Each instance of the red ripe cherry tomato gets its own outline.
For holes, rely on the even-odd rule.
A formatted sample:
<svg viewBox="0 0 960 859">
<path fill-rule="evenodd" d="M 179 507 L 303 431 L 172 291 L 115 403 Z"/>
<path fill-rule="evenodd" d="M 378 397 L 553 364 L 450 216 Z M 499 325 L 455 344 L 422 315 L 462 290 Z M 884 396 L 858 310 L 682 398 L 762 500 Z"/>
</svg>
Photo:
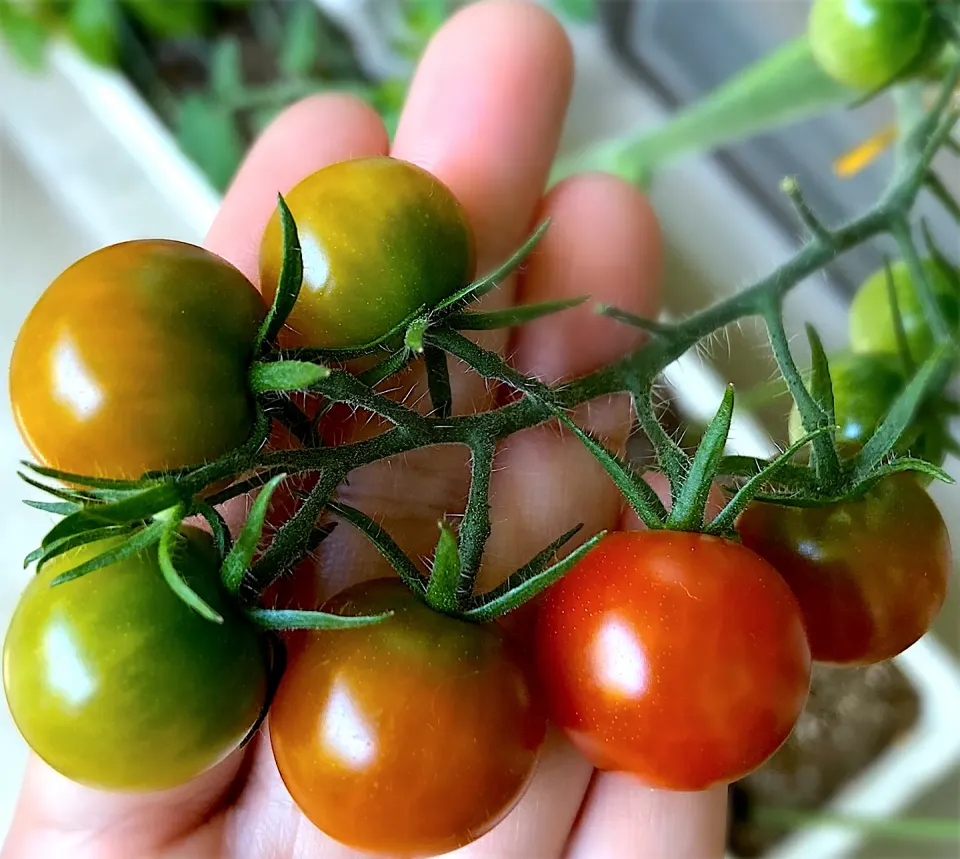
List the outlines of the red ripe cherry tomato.
<svg viewBox="0 0 960 859">
<path fill-rule="evenodd" d="M 883 479 L 864 498 L 818 508 L 799 508 L 757 503 L 748 507 L 737 525 L 743 543 L 775 565 L 800 601 L 814 660 L 847 665 L 866 665 L 886 660 L 905 650 L 926 632 L 944 601 L 952 560 L 950 541 L 945 522 L 931 498 L 912 475 L 898 474 Z"/>
<path fill-rule="evenodd" d="M 549 591 L 540 609 L 536 633 L 537 660 L 550 716 L 597 768 L 632 773 L 653 788 L 693 791 L 739 779 L 763 763 L 788 737 L 807 699 L 812 661 L 796 601 L 774 568 L 738 543 L 697 533 L 646 531 L 610 533 Z"/>
<path fill-rule="evenodd" d="M 142 240 L 105 247 L 75 262 L 48 287 L 20 329 L 10 366 L 10 391 L 14 416 L 25 441 L 40 462 L 63 471 L 114 478 L 137 478 L 145 472 L 198 465 L 227 453 L 247 439 L 254 423 L 254 402 L 247 382 L 254 339 L 267 311 L 261 297 L 250 282 L 228 262 L 202 248 L 174 241 Z"/>
<path fill-rule="evenodd" d="M 320 830 L 351 848 L 394 856 L 435 855 L 471 842 L 493 828 L 512 808 L 530 780 L 545 733 L 545 719 L 521 666 L 498 627 L 449 618 L 427 607 L 398 579 L 380 579 L 353 586 L 327 602 L 323 610 L 352 616 L 393 611 L 394 615 L 384 622 L 358 629 L 307 633 L 291 652 L 289 664 L 270 712 L 270 736 L 279 771 L 294 801 Z"/>
</svg>

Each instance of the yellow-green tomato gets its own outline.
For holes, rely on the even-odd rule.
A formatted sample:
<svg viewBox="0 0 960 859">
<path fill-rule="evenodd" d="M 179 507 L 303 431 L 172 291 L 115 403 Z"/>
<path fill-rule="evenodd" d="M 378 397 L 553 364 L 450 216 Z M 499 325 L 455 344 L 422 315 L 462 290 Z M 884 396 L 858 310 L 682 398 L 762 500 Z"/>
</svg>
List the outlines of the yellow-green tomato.
<svg viewBox="0 0 960 859">
<path fill-rule="evenodd" d="M 930 4 L 924 0 L 814 0 L 809 16 L 808 33 L 811 49 L 817 62 L 825 72 L 840 83 L 855 88 L 870 91 L 884 86 L 926 56 L 929 51 L 927 39 L 932 26 Z"/>
<path fill-rule="evenodd" d="M 301 291 L 279 339 L 283 347 L 354 348 L 379 340 L 421 306 L 431 307 L 470 282 L 475 272 L 475 249 L 473 236 L 465 211 L 449 189 L 427 171 L 407 162 L 387 157 L 371 157 L 336 163 L 307 177 L 284 197 L 296 223 L 302 250 L 304 273 Z M 282 261 L 282 239 L 279 215 L 275 212 L 264 234 L 260 250 L 260 280 L 264 297 L 271 302 L 277 290 Z"/>
<path fill-rule="evenodd" d="M 888 291 L 886 269 L 880 268 L 860 285 L 851 305 L 849 321 L 849 335 L 851 348 L 858 353 L 899 353 L 893 310 Z M 913 361 L 921 363 L 931 355 L 934 347 L 934 339 L 914 282 L 904 261 L 898 260 L 891 267 L 897 306 Z M 960 273 L 929 258 L 923 261 L 924 268 L 938 305 L 953 331 L 960 331 Z"/>
<path fill-rule="evenodd" d="M 105 790 L 138 792 L 165 789 L 187 782 L 235 751 L 256 721 L 266 698 L 267 656 L 263 634 L 237 611 L 219 584 L 217 555 L 207 534 L 187 527 L 175 554 L 176 567 L 188 584 L 224 618 L 220 625 L 203 618 L 173 594 L 160 573 L 156 547 L 51 588 L 53 578 L 117 544 L 118 538 L 89 544 L 51 560 L 30 582 L 17 605 L 3 647 L 3 679 L 8 705 L 18 729 L 34 752 L 54 769 L 75 782 Z"/>
<path fill-rule="evenodd" d="M 246 441 L 255 422 L 255 405 L 247 380 L 254 341 L 267 310 L 260 295 L 246 277 L 229 262 L 198 246 L 167 240 L 137 240 L 108 246 L 80 259 L 52 281 L 23 323 L 15 344 L 10 365 L 10 395 L 15 421 L 27 445 L 40 462 L 63 471 L 113 478 L 139 478 L 144 472 L 198 465 L 217 458 Z"/>
</svg>

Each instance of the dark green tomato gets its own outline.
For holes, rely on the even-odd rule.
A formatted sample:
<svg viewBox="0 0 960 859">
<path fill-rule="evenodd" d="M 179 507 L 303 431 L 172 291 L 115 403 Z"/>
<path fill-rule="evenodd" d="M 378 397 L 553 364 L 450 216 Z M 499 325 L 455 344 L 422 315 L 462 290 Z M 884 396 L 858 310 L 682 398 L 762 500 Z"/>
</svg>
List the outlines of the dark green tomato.
<svg viewBox="0 0 960 859">
<path fill-rule="evenodd" d="M 188 527 L 174 557 L 177 569 L 195 591 L 225 618 L 222 625 L 206 620 L 180 600 L 162 579 L 155 547 L 74 580 L 50 588 L 54 577 L 117 544 L 117 538 L 82 547 L 50 561 L 27 586 L 15 611 L 3 647 L 3 679 L 8 704 L 17 727 L 35 753 L 68 779 L 99 789 L 147 792 L 186 783 L 234 751 L 255 723 L 266 697 L 267 655 L 263 634 L 232 607 L 217 578 L 218 558 L 206 533 Z"/>
<path fill-rule="evenodd" d="M 294 801 L 314 825 L 333 839 L 361 851 L 392 856 L 435 856 L 474 841 L 499 823 L 514 806 L 530 781 L 546 731 L 546 717 L 529 681 L 524 664 L 499 628 L 447 617 L 427 607 L 398 578 L 361 582 L 327 601 L 324 610 L 346 616 L 395 612 L 387 621 L 358 629 L 304 633 L 290 651 L 290 661 L 270 711 L 270 739 L 280 774 Z"/>
<path fill-rule="evenodd" d="M 816 60 L 823 70 L 838 82 L 854 88 L 871 91 L 886 85 L 913 66 L 929 52 L 928 36 L 932 27 L 930 4 L 924 0 L 815 0 L 810 11 L 808 33 L 811 49 Z"/>
<path fill-rule="evenodd" d="M 304 277 L 300 294 L 279 340 L 284 347 L 346 348 L 366 345 L 381 338 L 421 306 L 431 307 L 470 282 L 475 272 L 474 238 L 464 210 L 448 188 L 429 173 L 412 164 L 385 156 L 339 162 L 310 175 L 284 197 L 296 223 L 303 253 Z M 279 215 L 275 212 L 264 234 L 260 251 L 261 290 L 269 302 L 275 296 L 282 263 L 282 242 Z"/>
<path fill-rule="evenodd" d="M 942 606 L 953 561 L 949 536 L 943 517 L 925 490 L 909 474 L 895 474 L 881 480 L 864 498 L 816 508 L 802 508 L 756 503 L 743 513 L 737 526 L 743 544 L 775 567 L 790 587 L 799 602 L 814 660 L 837 664 L 866 665 L 890 659 L 911 645 L 927 631 Z"/>
<path fill-rule="evenodd" d="M 851 305 L 849 324 L 850 343 L 854 352 L 899 354 L 893 309 L 889 299 L 886 270 L 882 267 L 862 283 Z M 910 353 L 914 361 L 921 364 L 933 353 L 934 339 L 918 295 L 916 286 L 904 262 L 900 259 L 891 266 L 897 305 Z M 928 258 L 923 264 L 938 305 L 952 330 L 960 332 L 960 273 Z"/>
<path fill-rule="evenodd" d="M 260 296 L 244 275 L 223 259 L 199 247 L 174 241 L 142 240 L 113 245 L 86 256 L 64 271 L 46 290 L 25 321 L 15 342 L 10 369 L 10 392 L 15 420 L 27 445 L 42 463 L 64 471 L 115 478 L 136 478 L 147 471 L 197 465 L 220 456 L 242 443 L 252 430 L 255 412 L 247 381 L 253 341 L 267 311 Z"/>
</svg>

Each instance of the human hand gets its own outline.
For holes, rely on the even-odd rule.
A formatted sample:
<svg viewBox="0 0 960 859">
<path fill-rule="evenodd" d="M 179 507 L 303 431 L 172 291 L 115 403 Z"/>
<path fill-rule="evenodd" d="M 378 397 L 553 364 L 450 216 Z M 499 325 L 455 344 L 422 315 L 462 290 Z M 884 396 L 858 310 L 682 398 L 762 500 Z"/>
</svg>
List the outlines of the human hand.
<svg viewBox="0 0 960 859">
<path fill-rule="evenodd" d="M 593 299 L 648 316 L 657 312 L 659 241 L 654 215 L 639 193 L 616 179 L 596 175 L 573 178 L 542 197 L 569 98 L 572 75 L 571 49 L 559 24 L 534 5 L 498 0 L 476 4 L 454 17 L 433 40 L 419 68 L 390 154 L 426 167 L 452 189 L 470 215 L 478 245 L 479 269 L 488 271 L 521 243 L 533 224 L 549 214 L 552 226 L 520 276 L 484 298 L 486 308 L 591 294 Z M 360 859 L 313 827 L 294 805 L 280 778 L 264 736 L 184 788 L 143 796 L 105 794 L 72 784 L 32 757 L 3 859 Z M 597 773 L 558 732 L 549 737 L 531 786 L 512 813 L 494 831 L 450 856 L 474 859 L 711 859 L 724 853 L 725 790 L 685 794 L 648 790 L 622 774 Z M 593 458 L 575 439 L 543 426 L 514 435 L 498 452 L 491 493 L 493 532 L 485 553 L 481 584 L 488 588 L 579 521 L 584 535 L 629 526 L 618 491 Z M 281 116 L 255 145 L 230 190 L 205 243 L 256 281 L 259 240 L 277 198 L 305 176 L 334 161 L 389 152 L 382 122 L 370 109 L 347 97 L 324 95 L 297 104 Z M 438 518 L 463 511 L 468 485 L 466 453 L 444 447 L 359 469 L 340 493 L 345 501 L 377 517 L 411 558 L 430 555 Z M 481 342 L 508 355 L 519 370 L 551 382 L 587 372 L 636 346 L 637 333 L 580 307 L 526 326 L 518 332 L 484 332 Z M 331 594 L 355 579 L 386 574 L 383 562 L 358 533 L 340 527 L 320 548 L 324 591 Z M 630 426 L 629 402 L 618 398 L 593 402 L 580 413 L 580 422 L 622 449 Z M 455 406 L 461 411 L 493 408 L 497 393 L 475 375 L 452 368 Z M 404 377 L 415 402 L 424 384 L 416 372 Z M 359 424 L 346 428 L 350 435 L 370 431 Z"/>
</svg>

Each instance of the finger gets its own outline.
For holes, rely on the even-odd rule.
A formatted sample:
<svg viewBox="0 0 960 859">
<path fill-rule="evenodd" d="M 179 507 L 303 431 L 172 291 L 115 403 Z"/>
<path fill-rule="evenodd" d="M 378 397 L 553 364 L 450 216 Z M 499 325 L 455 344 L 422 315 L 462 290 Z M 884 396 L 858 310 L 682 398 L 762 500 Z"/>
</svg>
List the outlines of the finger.
<svg viewBox="0 0 960 859">
<path fill-rule="evenodd" d="M 644 787 L 628 775 L 616 773 L 599 773 L 590 791 L 590 799 L 582 813 L 564 859 L 660 859 L 664 857 L 682 857 L 686 859 L 720 859 L 724 855 L 727 814 L 726 788 L 722 786 L 698 793 L 660 791 Z"/>
<path fill-rule="evenodd" d="M 254 283 L 258 283 L 258 258 L 260 242 L 265 228 L 277 204 L 277 193 L 284 194 L 310 174 L 332 163 L 352 158 L 386 154 L 389 143 L 382 121 L 372 108 L 355 98 L 337 94 L 325 94 L 304 99 L 284 111 L 264 132 L 254 145 L 226 193 L 221 209 L 205 238 L 205 246 L 234 264 Z"/>
<path fill-rule="evenodd" d="M 590 175 L 572 179 L 555 188 L 544 201 L 542 214 L 551 218 L 551 227 L 519 286 L 517 299 L 523 303 L 575 297 L 592 290 L 591 303 L 518 329 L 509 346 L 517 368 L 551 383 L 584 374 L 638 346 L 642 334 L 593 312 L 595 302 L 615 304 L 635 313 L 654 314 L 657 306 L 660 257 L 658 228 L 650 206 L 636 190 L 612 177 Z M 492 533 L 484 559 L 482 590 L 493 586 L 568 529 L 584 522 L 580 541 L 618 524 L 622 503 L 620 493 L 593 457 L 575 437 L 546 425 L 512 436 L 497 454 L 497 469 L 491 482 Z M 594 769 L 559 733 L 543 751 L 541 766 L 520 804 L 500 827 L 461 853 L 471 857 L 560 857 Z M 598 400 L 582 411 L 579 421 L 601 431 L 613 446 L 623 448 L 631 422 L 629 403 L 622 398 Z"/>
<path fill-rule="evenodd" d="M 197 781 L 177 790 L 148 796 L 117 797 L 68 782 L 36 758 L 31 759 L 11 838 L 23 851 L 11 850 L 12 856 L 65 855 L 64 851 L 43 852 L 33 845 L 55 842 L 55 838 L 70 837 L 99 859 L 109 855 L 107 845 L 120 856 L 148 856 L 152 845 L 166 845 L 203 819 L 236 777 L 242 755 L 236 754 Z M 387 143 L 381 120 L 368 108 L 353 99 L 339 96 L 323 96 L 303 101 L 285 111 L 258 140 L 240 170 L 209 233 L 206 246 L 238 266 L 256 281 L 257 251 L 262 231 L 272 212 L 278 191 L 282 192 L 313 171 L 340 159 L 386 152 Z M 213 850 L 192 849 L 181 854 L 186 857 L 215 855 Z M 170 813 L 184 808 L 184 814 Z"/>
<path fill-rule="evenodd" d="M 446 184 L 466 208 L 475 233 L 480 269 L 488 268 L 520 244 L 531 223 L 554 156 L 570 92 L 572 65 L 570 46 L 562 27 L 546 12 L 531 3 L 494 1 L 473 4 L 452 17 L 434 38 L 417 69 L 391 154 L 424 167 Z M 342 499 L 374 516 L 412 558 L 431 556 L 438 518 L 462 512 L 467 490 L 467 453 L 459 447 L 426 450 L 355 471 L 341 493 Z M 321 546 L 321 561 L 332 591 L 357 578 L 389 574 L 389 567 L 360 535 L 348 528 L 340 528 Z M 495 400 L 486 383 L 472 372 L 460 370 L 450 361 L 455 411 L 462 413 L 490 407 Z M 404 377 L 398 397 L 428 409 L 421 369 Z M 346 440 L 376 431 L 360 422 L 340 434 Z M 506 335 L 488 331 L 482 341 L 488 348 L 502 348 Z M 490 293 L 493 301 L 503 304 L 512 300 L 509 285 Z"/>
</svg>

